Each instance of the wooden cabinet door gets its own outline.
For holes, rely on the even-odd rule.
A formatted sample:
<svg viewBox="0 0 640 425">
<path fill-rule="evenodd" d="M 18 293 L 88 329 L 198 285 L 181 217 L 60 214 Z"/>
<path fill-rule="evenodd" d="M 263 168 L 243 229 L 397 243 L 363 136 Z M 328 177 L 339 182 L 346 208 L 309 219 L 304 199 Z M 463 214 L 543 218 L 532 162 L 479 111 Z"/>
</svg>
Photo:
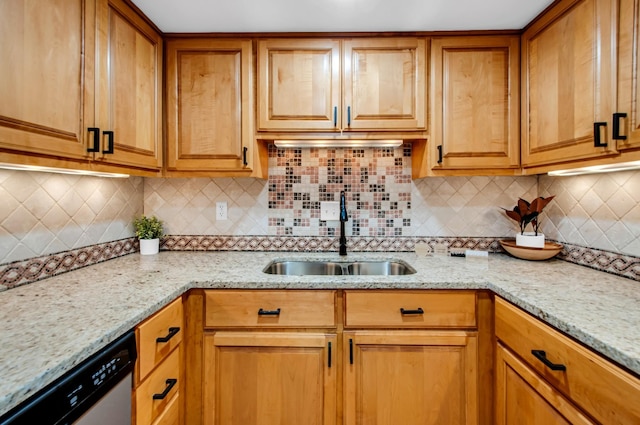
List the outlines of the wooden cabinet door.
<svg viewBox="0 0 640 425">
<path fill-rule="evenodd" d="M 88 137 L 87 127 L 93 126 L 93 93 L 95 49 L 95 13 L 94 0 L 53 0 L 44 2 L 35 0 L 21 1 L 0 1 L 0 119 L 0 149 L 66 158 L 89 159 L 85 141 Z M 40 164 L 36 158 L 31 163 Z"/>
<path fill-rule="evenodd" d="M 496 425 L 595 425 L 592 421 L 556 390 L 527 366 L 507 349 L 498 343 L 496 355 Z"/>
<path fill-rule="evenodd" d="M 113 153 L 108 153 L 110 136 L 103 133 L 101 150 L 96 156 L 97 160 L 124 165 L 157 170 L 161 168 L 162 139 L 161 134 L 162 88 L 162 37 L 122 0 L 105 0 L 99 2 L 101 34 L 103 34 L 101 50 L 103 53 L 99 59 L 101 72 L 99 97 L 100 129 L 113 132 Z"/>
<path fill-rule="evenodd" d="M 335 425 L 337 416 L 336 408 L 337 388 L 336 334 L 289 332 L 217 332 L 204 336 L 204 425 L 273 425 Z"/>
<path fill-rule="evenodd" d="M 614 72 L 616 57 L 615 45 L 616 27 L 615 0 L 563 0 L 526 30 L 522 37 L 522 66 L 523 70 L 522 93 L 522 162 L 524 167 L 543 165 L 615 154 L 617 149 L 611 139 L 611 118 L 614 106 L 615 84 Z M 606 127 L 599 130 L 604 147 L 596 147 L 594 140 L 594 126 L 596 122 L 608 123 Z"/>
<path fill-rule="evenodd" d="M 210 39 L 173 39 L 166 42 L 167 82 L 166 100 L 167 116 L 167 171 L 195 171 L 246 172 L 249 176 L 252 166 L 253 145 L 252 106 L 252 42 L 248 40 L 220 40 Z"/>
<path fill-rule="evenodd" d="M 472 37 L 433 38 L 431 46 L 432 90 L 433 101 L 430 146 L 431 165 L 434 170 L 457 169 L 509 169 L 518 168 L 520 159 L 519 96 L 519 38 L 514 36 Z"/>
<path fill-rule="evenodd" d="M 375 39 L 353 39 L 344 41 L 344 97 L 342 126 L 346 130 L 422 130 L 426 128 L 426 40 L 422 38 L 379 38 Z"/>
<path fill-rule="evenodd" d="M 474 332 L 454 331 L 345 331 L 343 343 L 344 383 L 344 425 L 449 424 L 478 424 L 477 373 L 477 337 Z"/>
<path fill-rule="evenodd" d="M 258 122 L 259 130 L 290 130 L 307 131 L 311 130 L 332 131 L 341 129 L 340 41 L 329 39 L 275 39 L 258 41 Z"/>
<path fill-rule="evenodd" d="M 619 118 L 620 133 L 627 138 L 623 140 L 617 140 L 617 146 L 619 150 L 640 149 L 640 85 L 638 81 L 640 74 L 640 57 L 638 57 L 638 46 L 640 42 L 640 2 L 636 0 L 620 0 L 618 43 L 618 103 L 617 112 L 626 114 L 626 118 Z"/>
</svg>

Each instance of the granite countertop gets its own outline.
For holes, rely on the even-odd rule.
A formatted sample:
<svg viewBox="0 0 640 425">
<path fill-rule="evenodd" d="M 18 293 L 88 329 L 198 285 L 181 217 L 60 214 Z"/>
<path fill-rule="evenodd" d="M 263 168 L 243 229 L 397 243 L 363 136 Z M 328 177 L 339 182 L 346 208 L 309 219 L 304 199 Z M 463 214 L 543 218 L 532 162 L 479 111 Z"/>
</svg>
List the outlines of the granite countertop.
<svg viewBox="0 0 640 425">
<path fill-rule="evenodd" d="M 350 253 L 347 259 L 398 259 L 406 261 L 416 269 L 417 274 L 402 276 L 278 276 L 261 273 L 267 262 L 276 259 L 316 259 L 343 260 L 335 253 L 241 252 L 163 252 L 154 256 L 129 255 L 0 293 L 0 321 L 2 325 L 0 346 L 0 416 L 191 288 L 308 289 L 489 289 L 640 376 L 640 283 L 558 260 L 539 262 L 522 261 L 502 254 L 491 254 L 488 260 L 447 257 L 418 257 L 412 253 Z"/>
</svg>

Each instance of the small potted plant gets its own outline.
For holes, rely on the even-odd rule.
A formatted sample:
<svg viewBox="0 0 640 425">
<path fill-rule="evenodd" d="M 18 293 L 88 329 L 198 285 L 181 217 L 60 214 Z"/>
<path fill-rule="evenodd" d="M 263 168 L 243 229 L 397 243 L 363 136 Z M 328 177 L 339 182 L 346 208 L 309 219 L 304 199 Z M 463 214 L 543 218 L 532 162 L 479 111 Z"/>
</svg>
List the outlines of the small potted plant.
<svg viewBox="0 0 640 425">
<path fill-rule="evenodd" d="M 545 235 L 539 232 L 539 217 L 545 207 L 555 196 L 548 197 L 539 197 L 530 202 L 520 198 L 515 206 L 512 210 L 504 209 L 508 217 L 519 223 L 520 229 L 520 233 L 516 234 L 516 245 L 535 248 L 545 248 Z M 525 232 L 526 227 L 531 224 L 534 232 Z"/>
<path fill-rule="evenodd" d="M 144 215 L 134 219 L 135 234 L 139 238 L 141 255 L 151 255 L 159 253 L 159 240 L 163 235 L 163 227 L 162 222 L 157 217 L 153 216 L 148 217 Z"/>
</svg>

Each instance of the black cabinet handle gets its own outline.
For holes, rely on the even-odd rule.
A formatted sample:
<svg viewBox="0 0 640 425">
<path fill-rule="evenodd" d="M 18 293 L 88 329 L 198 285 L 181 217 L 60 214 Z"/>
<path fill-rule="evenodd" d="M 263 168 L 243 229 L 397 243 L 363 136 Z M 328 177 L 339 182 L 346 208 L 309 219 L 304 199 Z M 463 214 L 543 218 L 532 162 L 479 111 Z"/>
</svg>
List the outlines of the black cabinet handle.
<svg viewBox="0 0 640 425">
<path fill-rule="evenodd" d="M 169 341 L 172 338 L 180 331 L 180 327 L 170 327 L 167 336 L 163 337 L 158 337 L 156 340 L 157 343 L 165 343 Z"/>
<path fill-rule="evenodd" d="M 162 393 L 158 394 L 153 394 L 153 399 L 156 400 L 161 400 L 165 398 L 176 384 L 177 383 L 177 379 L 167 379 L 166 382 L 166 387 Z"/>
<path fill-rule="evenodd" d="M 402 315 L 420 315 L 424 314 L 424 310 L 420 307 L 414 310 L 405 310 L 404 308 L 400 308 L 400 311 Z"/>
<path fill-rule="evenodd" d="M 438 164 L 442 164 L 443 160 L 443 149 L 442 145 L 437 145 L 438 154 L 438 158 L 437 162 Z"/>
<path fill-rule="evenodd" d="M 351 339 L 349 339 L 349 354 L 350 364 L 354 364 L 353 346 L 353 340 Z"/>
<path fill-rule="evenodd" d="M 100 129 L 95 127 L 89 127 L 88 130 L 89 133 L 93 133 L 93 146 L 87 148 L 87 152 L 99 152 L 100 146 Z"/>
<path fill-rule="evenodd" d="M 532 350 L 531 353 L 538 359 L 543 362 L 546 366 L 552 370 L 557 371 L 566 371 L 566 367 L 564 364 L 560 364 L 552 363 L 546 356 L 546 352 L 542 350 Z"/>
<path fill-rule="evenodd" d="M 626 140 L 628 136 L 620 134 L 620 120 L 627 117 L 627 113 L 614 113 L 613 116 L 613 133 L 612 138 L 615 140 Z"/>
<path fill-rule="evenodd" d="M 602 127 L 606 127 L 607 123 L 605 122 L 595 122 L 594 125 L 594 146 L 597 147 L 606 147 L 608 143 L 604 142 L 601 142 L 601 132 L 600 128 Z"/>
<path fill-rule="evenodd" d="M 263 310 L 261 307 L 258 312 L 258 315 L 267 316 L 277 316 L 280 314 L 281 310 L 282 309 L 278 308 L 275 310 Z"/>
<path fill-rule="evenodd" d="M 332 343 L 330 342 L 328 342 L 328 367 L 331 368 L 332 364 Z"/>
<path fill-rule="evenodd" d="M 333 123 L 334 127 L 337 127 L 337 106 L 334 106 L 333 117 Z"/>
<path fill-rule="evenodd" d="M 347 126 L 350 127 L 351 123 L 351 106 L 348 106 L 347 111 Z"/>
<path fill-rule="evenodd" d="M 243 165 L 246 166 L 248 165 L 247 157 L 248 147 L 244 147 L 243 150 Z"/>
<path fill-rule="evenodd" d="M 104 131 L 103 134 L 107 136 L 107 149 L 103 150 L 104 155 L 105 154 L 113 154 L 114 152 L 114 132 L 112 131 Z"/>
</svg>

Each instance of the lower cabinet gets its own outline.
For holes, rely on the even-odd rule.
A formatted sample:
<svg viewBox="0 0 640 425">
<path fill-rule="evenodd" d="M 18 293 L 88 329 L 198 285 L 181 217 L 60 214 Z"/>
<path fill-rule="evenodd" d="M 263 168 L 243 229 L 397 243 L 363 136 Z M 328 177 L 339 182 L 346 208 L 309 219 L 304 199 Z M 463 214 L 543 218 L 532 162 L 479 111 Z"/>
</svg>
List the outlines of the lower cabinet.
<svg viewBox="0 0 640 425">
<path fill-rule="evenodd" d="M 601 424 L 636 425 L 640 423 L 640 380 L 609 361 L 504 300 L 496 296 L 495 307 L 495 332 L 498 340 L 496 370 L 496 421 L 498 425 L 522 424 L 541 425 L 570 424 Z"/>
<path fill-rule="evenodd" d="M 498 344 L 496 355 L 496 401 L 498 408 L 496 413 L 497 425 L 544 425 L 595 424 L 557 390 L 543 380 L 530 368 L 502 345 Z"/>
<path fill-rule="evenodd" d="M 207 290 L 203 295 L 204 312 L 200 320 L 202 335 L 202 397 L 188 395 L 188 410 L 201 411 L 204 425 L 278 424 L 283 425 L 394 425 L 403 423 L 461 425 L 491 424 L 491 419 L 479 419 L 482 411 L 485 418 L 492 413 L 479 407 L 479 339 L 477 312 L 478 297 L 475 291 L 275 290 Z"/>
<path fill-rule="evenodd" d="M 133 402 L 132 423 L 136 425 L 182 425 L 182 408 L 183 398 L 181 394 L 184 387 L 183 378 L 183 351 L 182 342 L 184 331 L 184 323 L 182 298 L 174 301 L 139 325 L 136 329 L 136 335 L 138 351 L 135 372 Z"/>
<path fill-rule="evenodd" d="M 204 374 L 205 425 L 276 424 L 336 425 L 336 392 L 337 386 L 336 335 L 304 332 L 223 332 L 205 335 Z"/>
<path fill-rule="evenodd" d="M 408 424 L 478 424 L 477 381 L 477 337 L 473 332 L 455 331 L 345 331 L 343 344 L 344 350 L 343 361 L 345 365 L 344 384 L 344 425 L 376 424 L 381 425 Z"/>
</svg>

